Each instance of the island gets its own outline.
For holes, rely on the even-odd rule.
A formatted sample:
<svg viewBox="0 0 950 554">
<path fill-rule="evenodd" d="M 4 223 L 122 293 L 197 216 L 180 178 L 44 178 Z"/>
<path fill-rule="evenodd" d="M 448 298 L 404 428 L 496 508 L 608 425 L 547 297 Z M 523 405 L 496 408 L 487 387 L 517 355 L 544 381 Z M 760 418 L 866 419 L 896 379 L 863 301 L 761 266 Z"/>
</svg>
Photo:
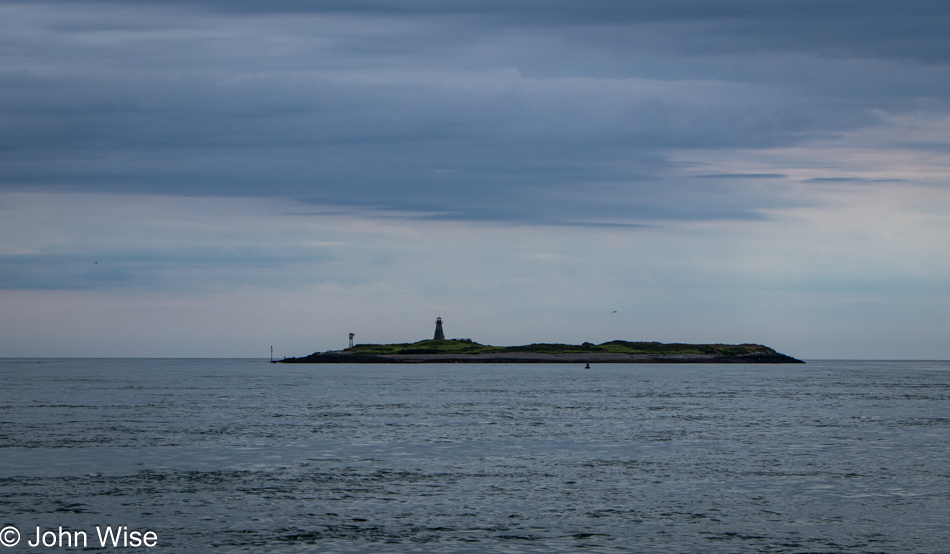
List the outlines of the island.
<svg viewBox="0 0 950 554">
<path fill-rule="evenodd" d="M 319 352 L 299 358 L 284 358 L 278 362 L 319 364 L 336 363 L 372 363 L 401 364 L 436 363 L 706 363 L 805 363 L 765 346 L 756 344 L 694 344 L 647 342 L 634 342 L 615 340 L 597 345 L 587 342 L 577 345 L 554 343 L 537 343 L 528 345 L 503 347 L 480 344 L 469 339 L 445 339 L 442 318 L 438 316 L 433 339 L 410 343 L 386 344 L 353 344 L 354 332 L 349 335 L 349 347 L 343 350 Z"/>
<path fill-rule="evenodd" d="M 756 344 L 727 345 L 723 344 L 667 344 L 656 342 L 632 342 L 616 340 L 597 345 L 585 342 L 579 345 L 543 343 L 505 347 L 485 345 L 465 339 L 436 340 L 430 339 L 412 343 L 390 344 L 358 344 L 343 350 L 318 352 L 303 357 L 282 359 L 281 363 L 305 363 L 316 364 L 339 363 L 363 364 L 474 363 L 571 363 L 575 364 L 610 363 L 805 363 L 765 346 Z"/>
</svg>

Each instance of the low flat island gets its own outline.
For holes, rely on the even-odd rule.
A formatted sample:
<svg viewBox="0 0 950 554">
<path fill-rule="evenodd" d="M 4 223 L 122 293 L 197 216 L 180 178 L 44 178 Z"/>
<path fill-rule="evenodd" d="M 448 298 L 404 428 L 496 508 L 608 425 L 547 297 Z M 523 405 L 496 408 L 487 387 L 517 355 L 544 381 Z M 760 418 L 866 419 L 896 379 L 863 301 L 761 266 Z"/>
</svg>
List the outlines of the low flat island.
<svg viewBox="0 0 950 554">
<path fill-rule="evenodd" d="M 430 363 L 687 363 L 805 363 L 765 346 L 756 344 L 727 345 L 723 344 L 687 344 L 675 343 L 612 341 L 597 345 L 586 342 L 580 345 L 542 343 L 507 347 L 484 345 L 465 339 L 434 339 L 402 344 L 358 344 L 342 350 L 319 352 L 303 357 L 282 359 L 281 363 L 400 363 L 405 364 Z"/>
</svg>

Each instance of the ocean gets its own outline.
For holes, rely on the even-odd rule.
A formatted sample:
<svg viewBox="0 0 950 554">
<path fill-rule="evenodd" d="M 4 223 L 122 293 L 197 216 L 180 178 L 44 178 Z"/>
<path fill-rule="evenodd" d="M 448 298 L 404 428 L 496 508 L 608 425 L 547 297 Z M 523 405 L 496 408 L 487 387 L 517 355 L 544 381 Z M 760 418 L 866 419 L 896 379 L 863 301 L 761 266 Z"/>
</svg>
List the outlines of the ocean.
<svg viewBox="0 0 950 554">
<path fill-rule="evenodd" d="M 211 552 L 950 552 L 950 362 L 890 361 L 810 361 L 805 365 L 554 365 L 538 364 L 286 365 L 243 359 L 5 359 L 0 360 L 0 528 L 0 552 L 68 551 L 76 545 L 99 548 L 104 531 L 108 552 L 206 553 Z"/>
</svg>

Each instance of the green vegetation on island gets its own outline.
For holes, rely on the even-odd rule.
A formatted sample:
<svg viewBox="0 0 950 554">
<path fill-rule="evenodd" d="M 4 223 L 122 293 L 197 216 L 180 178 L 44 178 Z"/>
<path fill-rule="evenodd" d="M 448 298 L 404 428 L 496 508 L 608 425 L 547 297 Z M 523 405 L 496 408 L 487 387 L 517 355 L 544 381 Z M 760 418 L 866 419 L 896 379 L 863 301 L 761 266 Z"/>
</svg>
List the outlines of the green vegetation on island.
<svg viewBox="0 0 950 554">
<path fill-rule="evenodd" d="M 358 344 L 343 351 L 358 355 L 379 356 L 388 355 L 431 354 L 477 354 L 518 353 L 575 354 L 595 353 L 644 354 L 691 354 L 736 356 L 758 354 L 776 354 L 771 348 L 755 344 L 728 345 L 724 344 L 694 344 L 647 342 L 632 342 L 616 340 L 597 345 L 586 342 L 580 345 L 553 343 L 538 343 L 520 346 L 499 346 L 483 345 L 476 342 L 457 340 L 436 340 L 431 339 L 410 343 L 384 344 Z"/>
<path fill-rule="evenodd" d="M 301 358 L 288 358 L 281 361 L 287 363 L 574 363 L 582 362 L 617 363 L 803 363 L 798 360 L 777 352 L 766 346 L 755 344 L 696 344 L 645 342 L 635 342 L 616 340 L 597 345 L 587 342 L 577 345 L 554 343 L 538 343 L 520 346 L 497 346 L 485 345 L 465 339 L 431 339 L 410 343 L 384 344 L 358 344 L 339 351 L 317 352 Z"/>
</svg>

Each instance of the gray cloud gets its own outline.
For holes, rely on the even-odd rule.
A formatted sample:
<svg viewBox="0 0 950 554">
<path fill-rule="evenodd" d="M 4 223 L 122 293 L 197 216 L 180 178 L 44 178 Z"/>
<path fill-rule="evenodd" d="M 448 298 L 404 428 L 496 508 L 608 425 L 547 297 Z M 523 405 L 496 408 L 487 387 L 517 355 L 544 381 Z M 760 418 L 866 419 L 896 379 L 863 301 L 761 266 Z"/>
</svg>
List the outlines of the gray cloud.
<svg viewBox="0 0 950 554">
<path fill-rule="evenodd" d="M 945 31 L 950 15 L 940 0 L 911 0 L 897 4 L 884 0 L 815 0 L 772 2 L 749 0 L 694 0 L 672 3 L 662 0 L 644 0 L 636 2 L 616 2 L 609 0 L 544 0 L 443 2 L 427 0 L 394 3 L 375 0 L 332 1 L 276 0 L 268 2 L 232 0 L 180 0 L 181 4 L 220 12 L 248 14 L 335 14 L 400 18 L 464 18 L 468 23 L 486 21 L 493 27 L 556 27 L 587 31 L 595 25 L 599 34 L 612 42 L 625 35 L 627 45 L 652 43 L 659 48 L 691 53 L 769 51 L 815 51 L 830 55 L 906 58 L 945 63 L 950 53 Z M 630 28 L 668 26 L 675 32 L 658 34 L 640 42 Z M 153 0 L 138 2 L 149 6 Z"/>
<path fill-rule="evenodd" d="M 666 154 L 677 149 L 751 149 L 793 145 L 879 123 L 882 111 L 911 112 L 925 102 L 938 113 L 947 113 L 945 91 L 949 85 L 945 8 L 936 2 L 685 2 L 406 2 L 138 2 L 124 3 L 0 2 L 0 168 L 0 187 L 206 195 L 281 195 L 315 202 L 430 211 L 434 217 L 552 223 L 620 223 L 650 219 L 755 218 L 790 199 L 734 184 L 711 187 L 711 180 L 680 180 Z M 765 173 L 711 175 L 741 181 L 782 176 Z"/>
<path fill-rule="evenodd" d="M 855 183 L 859 184 L 882 183 L 891 183 L 906 182 L 902 179 L 873 179 L 846 177 L 830 177 L 826 178 L 811 178 L 803 181 L 809 183 Z"/>
<path fill-rule="evenodd" d="M 693 178 L 710 179 L 776 179 L 785 178 L 786 174 L 774 173 L 725 173 L 723 174 L 715 174 L 697 175 Z"/>
<path fill-rule="evenodd" d="M 196 291 L 225 290 L 243 286 L 263 286 L 274 288 L 299 285 L 301 277 L 296 267 L 303 262 L 322 265 L 340 260 L 338 256 L 324 249 L 315 251 L 311 249 L 277 253 L 254 249 L 238 252 L 228 252 L 227 248 L 215 247 L 196 248 L 189 244 L 175 252 L 141 249 L 137 252 L 107 252 L 79 254 L 63 254 L 0 255 L 0 290 L 22 289 L 35 290 L 151 290 Z M 309 270 L 308 275 L 313 276 L 316 272 Z"/>
</svg>

